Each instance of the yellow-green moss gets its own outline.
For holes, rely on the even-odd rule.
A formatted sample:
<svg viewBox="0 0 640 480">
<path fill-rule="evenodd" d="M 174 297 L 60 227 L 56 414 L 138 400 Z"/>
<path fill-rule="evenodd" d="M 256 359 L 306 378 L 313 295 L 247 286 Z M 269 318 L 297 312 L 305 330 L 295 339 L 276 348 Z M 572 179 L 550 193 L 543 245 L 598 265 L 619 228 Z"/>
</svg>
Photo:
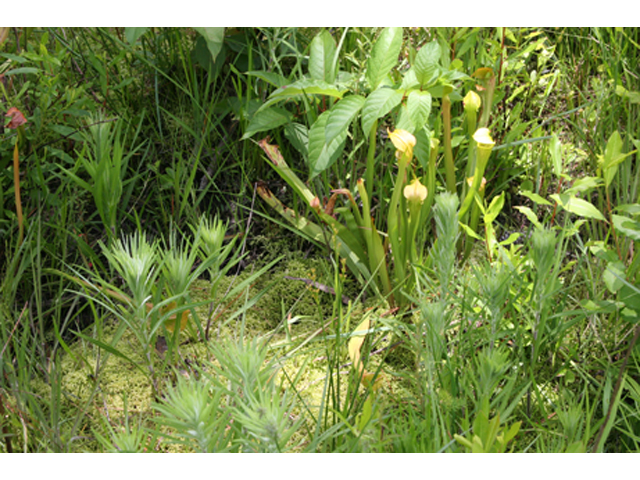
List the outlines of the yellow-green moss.
<svg viewBox="0 0 640 480">
<path fill-rule="evenodd" d="M 214 318 L 211 325 L 210 342 L 219 342 L 226 338 L 238 339 L 242 326 L 245 340 L 260 337 L 269 342 L 270 348 L 269 358 L 278 358 L 281 369 L 279 377 L 283 390 L 291 389 L 291 379 L 296 378 L 296 389 L 306 408 L 299 402 L 294 415 L 306 415 L 309 409 L 317 419 L 327 376 L 327 354 L 327 343 L 321 340 L 323 334 L 334 332 L 334 295 L 320 291 L 299 280 L 293 280 L 285 277 L 306 278 L 333 287 L 330 267 L 321 259 L 304 259 L 294 253 L 253 284 L 248 291 L 232 299 L 224 294 L 252 274 L 252 268 L 247 268 L 239 275 L 226 277 L 220 281 L 214 303 Z M 90 437 L 92 429 L 105 432 L 103 421 L 107 421 L 115 428 L 121 428 L 126 400 L 128 413 L 139 413 L 143 422 L 152 418 L 153 389 L 141 348 L 135 335 L 127 328 L 118 342 L 112 346 L 136 364 L 102 350 L 90 342 L 80 339 L 71 345 L 72 356 L 63 354 L 58 361 L 61 372 L 62 390 L 66 393 L 62 410 L 69 415 L 88 404 L 89 408 L 81 430 Z M 192 325 L 180 334 L 179 352 L 181 360 L 175 368 L 189 370 L 182 362 L 186 359 L 195 363 L 206 364 L 214 360 L 206 344 L 198 340 L 197 329 Z M 351 372 L 345 342 L 341 354 L 339 371 L 333 371 L 334 381 L 340 375 L 340 396 L 344 403 Z M 343 307 L 343 333 L 353 330 L 361 320 L 365 307 L 358 303 L 351 311 Z M 195 303 L 209 299 L 211 287 L 208 281 L 200 280 L 193 283 L 190 300 Z M 249 299 L 260 292 L 264 292 L 257 304 L 232 321 L 227 320 Z M 104 326 L 100 341 L 110 344 L 119 324 L 114 320 L 109 320 Z M 196 309 L 202 328 L 206 327 L 210 306 L 206 304 Z M 44 396 L 49 395 L 50 389 L 42 380 L 34 381 L 34 389 Z M 172 369 L 161 372 L 160 387 L 174 380 Z M 372 357 L 367 370 L 374 371 L 380 363 L 382 355 Z M 153 350 L 155 367 L 159 370 L 162 364 L 161 357 Z M 97 443 L 84 443 L 80 449 L 99 449 Z M 298 346 L 315 333 L 316 337 L 299 350 Z M 385 374 L 387 383 L 394 381 L 393 376 Z M 95 329 L 84 333 L 91 336 L 95 335 Z M 290 318 L 299 320 L 293 324 L 286 321 Z M 320 333 L 323 326 L 328 325 L 328 331 Z M 303 441 L 298 435 L 291 442 Z M 363 395 L 364 389 L 360 387 L 357 395 Z"/>
</svg>

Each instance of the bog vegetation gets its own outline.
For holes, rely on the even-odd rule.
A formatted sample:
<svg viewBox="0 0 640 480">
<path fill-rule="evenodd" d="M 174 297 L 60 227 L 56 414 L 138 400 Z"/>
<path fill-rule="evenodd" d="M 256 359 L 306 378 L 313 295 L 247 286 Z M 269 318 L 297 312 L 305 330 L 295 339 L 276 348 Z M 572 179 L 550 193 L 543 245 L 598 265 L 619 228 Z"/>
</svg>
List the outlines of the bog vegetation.
<svg viewBox="0 0 640 480">
<path fill-rule="evenodd" d="M 640 33 L 639 29 L 576 28 L 196 28 L 52 29 L 0 28 L 0 244 L 0 450 L 7 452 L 144 451 L 339 452 L 637 452 L 640 442 L 640 253 L 636 251 L 640 237 Z"/>
</svg>

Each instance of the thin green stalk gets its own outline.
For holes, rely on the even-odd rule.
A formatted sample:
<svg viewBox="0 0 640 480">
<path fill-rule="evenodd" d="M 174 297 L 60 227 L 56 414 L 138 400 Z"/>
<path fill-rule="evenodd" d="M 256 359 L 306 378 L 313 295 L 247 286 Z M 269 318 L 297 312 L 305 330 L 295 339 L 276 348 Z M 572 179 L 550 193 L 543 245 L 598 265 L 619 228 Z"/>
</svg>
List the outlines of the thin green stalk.
<svg viewBox="0 0 640 480">
<path fill-rule="evenodd" d="M 448 93 L 443 96 L 442 105 L 442 112 L 444 135 L 444 150 L 446 174 L 446 178 L 447 190 L 452 193 L 456 194 L 456 187 L 455 168 L 451 140 L 451 102 Z"/>
<path fill-rule="evenodd" d="M 373 125 L 369 134 L 369 147 L 367 157 L 367 164 L 365 177 L 366 181 L 366 185 L 368 197 L 371 199 L 373 198 L 373 189 L 375 174 L 375 159 L 376 141 L 377 135 L 378 121 L 376 120 Z"/>
</svg>

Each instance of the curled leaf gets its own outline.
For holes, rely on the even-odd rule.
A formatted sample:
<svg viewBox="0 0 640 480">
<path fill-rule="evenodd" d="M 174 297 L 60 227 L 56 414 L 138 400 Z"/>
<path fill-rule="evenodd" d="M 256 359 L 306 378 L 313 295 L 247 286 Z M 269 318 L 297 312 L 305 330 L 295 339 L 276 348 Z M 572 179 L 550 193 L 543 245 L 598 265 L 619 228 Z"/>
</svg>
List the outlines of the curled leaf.
<svg viewBox="0 0 640 480">
<path fill-rule="evenodd" d="M 361 361 L 361 354 L 360 350 L 365 340 L 365 333 L 354 333 L 348 344 L 348 353 L 354 367 L 360 373 L 364 367 Z M 356 332 L 366 332 L 370 327 L 370 320 L 368 316 L 356 327 Z"/>
<path fill-rule="evenodd" d="M 10 129 L 17 129 L 18 127 L 27 123 L 27 121 L 22 112 L 15 107 L 11 107 L 4 116 L 12 118 L 6 126 L 6 127 Z"/>
</svg>

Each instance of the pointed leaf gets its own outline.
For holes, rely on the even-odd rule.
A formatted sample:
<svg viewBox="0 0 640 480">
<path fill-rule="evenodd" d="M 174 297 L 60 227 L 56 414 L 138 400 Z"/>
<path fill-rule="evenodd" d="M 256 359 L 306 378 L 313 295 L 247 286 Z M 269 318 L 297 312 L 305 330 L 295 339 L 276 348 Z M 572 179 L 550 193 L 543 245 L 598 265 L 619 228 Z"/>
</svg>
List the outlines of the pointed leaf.
<svg viewBox="0 0 640 480">
<path fill-rule="evenodd" d="M 365 98 L 358 95 L 351 95 L 340 100 L 331 108 L 329 117 L 326 124 L 325 135 L 326 143 L 330 143 L 343 132 L 347 131 L 349 126 L 362 107 L 365 102 Z"/>
<path fill-rule="evenodd" d="M 558 203 L 561 207 L 570 212 L 582 217 L 592 218 L 600 220 L 605 220 L 604 216 L 601 213 L 595 206 L 586 200 L 565 194 L 554 194 L 549 196 Z"/>
<path fill-rule="evenodd" d="M 550 206 L 553 204 L 547 200 L 539 195 L 533 192 L 522 190 L 524 191 L 520 191 L 520 194 L 528 198 L 538 205 L 545 205 Z"/>
<path fill-rule="evenodd" d="M 292 122 L 285 125 L 285 136 L 294 147 L 303 157 L 306 161 L 308 158 L 308 153 L 309 131 L 307 127 L 299 123 Z"/>
<path fill-rule="evenodd" d="M 615 229 L 619 232 L 635 241 L 640 241 L 640 223 L 623 216 L 616 215 L 612 215 L 612 219 Z"/>
<path fill-rule="evenodd" d="M 277 107 L 273 107 L 262 110 L 259 110 L 252 118 L 242 139 L 246 139 L 259 132 L 272 130 L 291 121 L 293 117 L 292 113 L 285 109 Z"/>
<path fill-rule="evenodd" d="M 314 38 L 310 46 L 309 63 L 309 73 L 311 77 L 316 80 L 321 80 L 330 83 L 335 82 L 336 74 L 333 61 L 336 50 L 336 42 L 328 31 L 324 30 Z"/>
<path fill-rule="evenodd" d="M 367 97 L 363 107 L 362 116 L 362 126 L 364 134 L 368 136 L 374 123 L 379 119 L 387 114 L 401 102 L 403 97 L 403 92 L 384 87 L 375 91 Z"/>
<path fill-rule="evenodd" d="M 344 147 L 347 135 L 347 129 L 341 132 L 329 143 L 326 142 L 326 125 L 331 111 L 327 111 L 320 115 L 309 131 L 309 157 L 310 179 L 329 168 L 336 160 L 342 151 Z"/>
<path fill-rule="evenodd" d="M 536 215 L 529 207 L 523 206 L 516 206 L 515 208 L 525 215 L 529 221 L 539 229 L 543 228 Z"/>
<path fill-rule="evenodd" d="M 438 42 L 434 40 L 421 48 L 416 56 L 413 68 L 414 71 L 419 84 L 423 86 L 428 85 L 434 81 L 439 69 L 439 63 L 441 52 Z"/>
<path fill-rule="evenodd" d="M 487 210 L 484 216 L 485 221 L 486 225 L 492 223 L 497 217 L 502 209 L 504 205 L 504 198 L 505 196 L 503 191 L 498 197 L 494 197 Z"/>
<path fill-rule="evenodd" d="M 591 177 L 587 176 L 582 178 L 581 178 L 574 181 L 571 187 L 567 189 L 564 193 L 573 194 L 582 192 L 586 192 L 603 184 L 603 180 L 598 177 Z"/>
<path fill-rule="evenodd" d="M 134 44 L 150 27 L 125 27 L 125 38 L 129 44 Z"/>
<path fill-rule="evenodd" d="M 605 184 L 608 187 L 611 183 L 617 172 L 619 164 L 627 157 L 633 153 L 635 153 L 635 151 L 623 154 L 622 151 L 623 142 L 618 132 L 615 130 L 608 140 L 603 159 L 603 169 Z"/>
<path fill-rule="evenodd" d="M 549 149 L 551 156 L 554 169 L 554 173 L 556 177 L 560 177 L 562 173 L 562 158 L 561 143 L 557 135 L 555 134 L 551 138 L 549 145 Z"/>
<path fill-rule="evenodd" d="M 322 80 L 304 78 L 287 86 L 281 88 L 273 92 L 269 98 L 281 100 L 294 97 L 300 95 L 309 95 L 314 94 L 325 95 L 338 98 L 342 98 L 347 89 L 339 89 L 334 85 L 328 83 Z"/>
<path fill-rule="evenodd" d="M 431 135 L 429 130 L 423 127 L 424 128 L 419 128 L 415 131 L 414 136 L 416 139 L 416 145 L 414 148 L 414 154 L 420 163 L 420 164 L 425 171 L 426 172 L 428 168 L 431 150 Z"/>
<path fill-rule="evenodd" d="M 366 78 L 370 86 L 371 90 L 376 90 L 380 85 L 383 79 L 387 76 L 390 71 L 398 62 L 398 58 L 402 45 L 402 27 L 388 27 L 383 30 L 372 49 L 371 54 L 367 62 Z"/>
<path fill-rule="evenodd" d="M 194 29 L 205 39 L 209 52 L 210 52 L 212 61 L 215 61 L 222 48 L 222 46 L 224 39 L 224 35 L 225 27 L 195 27 Z"/>
<path fill-rule="evenodd" d="M 348 353 L 354 367 L 357 371 L 361 371 L 362 367 L 361 360 L 361 354 L 360 350 L 364 342 L 366 333 L 370 327 L 370 318 L 368 315 L 358 326 L 349 341 L 348 346 Z"/>
<path fill-rule="evenodd" d="M 425 91 L 420 91 L 414 90 L 408 94 L 407 105 L 408 113 L 416 129 L 420 129 L 426 124 L 430 114 L 432 105 L 432 99 L 431 94 Z"/>
<path fill-rule="evenodd" d="M 278 88 L 285 86 L 288 82 L 287 78 L 279 74 L 273 72 L 259 71 L 250 71 L 246 73 L 246 74 L 260 79 Z"/>
<path fill-rule="evenodd" d="M 624 263 L 618 260 L 618 261 L 608 263 L 607 267 L 603 274 L 603 280 L 609 291 L 614 294 L 624 285 L 624 279 L 626 278 L 625 271 L 625 267 Z"/>
</svg>

